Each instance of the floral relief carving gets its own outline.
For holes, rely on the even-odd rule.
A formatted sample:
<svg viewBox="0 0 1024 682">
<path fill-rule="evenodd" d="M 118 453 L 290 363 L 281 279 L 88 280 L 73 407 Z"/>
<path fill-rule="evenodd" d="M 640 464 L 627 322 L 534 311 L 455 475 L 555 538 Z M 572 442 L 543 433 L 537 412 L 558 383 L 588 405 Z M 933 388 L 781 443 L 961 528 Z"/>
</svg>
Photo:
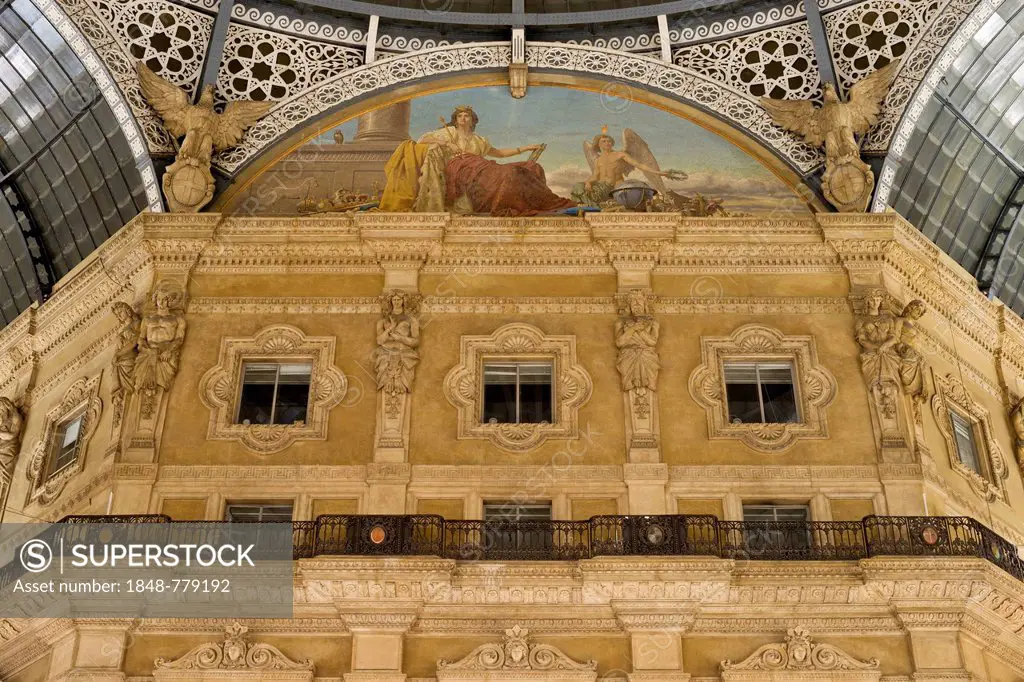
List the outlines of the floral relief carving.
<svg viewBox="0 0 1024 682">
<path fill-rule="evenodd" d="M 226 628 L 224 641 L 219 643 L 209 643 L 197 646 L 180 658 L 173 660 L 155 659 L 154 679 L 158 682 L 169 680 L 187 680 L 191 682 L 210 680 L 231 680 L 235 679 L 313 681 L 314 664 L 311 660 L 293 661 L 272 645 L 250 642 L 247 636 L 248 628 L 236 622 Z"/>
<path fill-rule="evenodd" d="M 830 679 L 877 681 L 881 675 L 878 660 L 873 658 L 867 661 L 858 660 L 833 645 L 813 642 L 809 632 L 804 627 L 798 626 L 788 630 L 785 643 L 764 645 L 744 660 L 736 663 L 727 660 L 720 663 L 723 682 L 739 682 L 749 680 L 761 682 L 768 680 L 800 680 L 803 672 L 809 679 L 820 679 L 820 672 L 831 673 Z M 778 678 L 772 673 L 780 673 Z"/>
<path fill-rule="evenodd" d="M 778 452 L 790 448 L 799 438 L 822 439 L 829 437 L 825 408 L 835 399 L 838 384 L 830 372 L 819 364 L 813 336 L 787 336 L 777 330 L 762 325 L 750 324 L 739 328 L 728 337 L 701 337 L 702 364 L 691 373 L 689 380 L 689 393 L 706 411 L 710 439 L 737 438 L 753 449 L 765 452 Z M 756 361 L 788 361 L 792 363 L 800 421 L 792 423 L 729 423 L 723 366 L 726 361 Z"/>
<path fill-rule="evenodd" d="M 222 339 L 218 363 L 204 374 L 199 383 L 199 398 L 211 411 L 207 437 L 214 440 L 238 440 L 248 449 L 259 454 L 272 454 L 283 450 L 297 440 L 326 440 L 329 410 L 343 399 L 347 391 L 347 377 L 333 365 L 335 350 L 335 337 L 309 337 L 297 328 L 287 325 L 273 325 L 262 330 L 252 337 L 230 337 Z M 288 424 L 239 424 L 235 423 L 245 361 L 286 361 L 311 360 L 310 394 L 305 421 Z"/>
<path fill-rule="evenodd" d="M 444 392 L 447 399 L 458 411 L 458 439 L 487 439 L 506 450 L 521 452 L 533 449 L 549 439 L 575 439 L 579 437 L 578 411 L 590 398 L 593 388 L 592 378 L 577 361 L 576 342 L 574 335 L 546 335 L 540 328 L 524 323 L 510 323 L 486 336 L 463 336 L 460 345 L 460 364 L 451 369 L 444 379 Z M 484 359 L 552 360 L 555 385 L 554 423 L 493 424 L 481 422 L 483 391 L 483 363 Z"/>
<path fill-rule="evenodd" d="M 15 465 L 20 448 L 24 418 L 20 404 L 21 400 L 15 401 L 0 395 L 0 505 L 5 505 L 8 491 L 13 478 Z"/>
<path fill-rule="evenodd" d="M 490 643 L 479 646 L 460 661 L 439 660 L 437 664 L 437 682 L 452 680 L 541 680 L 556 679 L 562 682 L 579 682 L 596 680 L 597 665 L 595 661 L 577 662 L 555 647 L 531 642 L 528 630 L 517 624 L 506 630 L 502 643 Z"/>
<path fill-rule="evenodd" d="M 34 447 L 26 473 L 31 486 L 28 502 L 50 504 L 61 494 L 70 480 L 84 468 L 88 444 L 98 425 L 102 409 L 102 402 L 98 396 L 100 378 L 99 374 L 90 378 L 80 378 L 71 384 L 58 404 L 51 408 L 45 415 L 42 436 Z M 48 477 L 50 461 L 53 454 L 53 445 L 61 422 L 80 413 L 83 417 L 79 432 L 78 453 L 75 462 L 52 477 Z"/>
<path fill-rule="evenodd" d="M 951 467 L 968 481 L 975 492 L 987 501 L 1005 500 L 1006 493 L 1004 481 L 1009 475 L 1005 457 L 999 444 L 993 435 L 989 412 L 974 399 L 960 380 L 948 373 L 945 377 L 935 375 L 936 389 L 931 401 L 932 411 L 940 431 L 945 439 Z M 950 416 L 952 408 L 974 423 L 976 452 L 982 471 L 980 475 L 960 461 Z"/>
</svg>

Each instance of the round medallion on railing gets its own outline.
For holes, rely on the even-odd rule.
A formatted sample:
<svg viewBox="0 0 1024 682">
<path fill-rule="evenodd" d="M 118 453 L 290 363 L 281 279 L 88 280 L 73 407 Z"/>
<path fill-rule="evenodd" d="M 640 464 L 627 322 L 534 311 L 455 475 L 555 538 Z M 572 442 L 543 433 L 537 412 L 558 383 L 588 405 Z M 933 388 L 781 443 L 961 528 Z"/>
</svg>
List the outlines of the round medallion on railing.
<svg viewBox="0 0 1024 682">
<path fill-rule="evenodd" d="M 651 524 L 646 529 L 646 535 L 648 542 L 652 545 L 661 545 L 665 538 L 665 532 L 659 525 Z"/>
<path fill-rule="evenodd" d="M 379 545 L 385 541 L 387 537 L 387 533 L 384 527 L 377 525 L 369 531 L 369 538 L 372 543 Z"/>
<path fill-rule="evenodd" d="M 933 526 L 929 525 L 922 528 L 920 532 L 920 538 L 925 544 L 931 546 L 939 542 L 940 536 L 938 529 Z"/>
<path fill-rule="evenodd" d="M 990 554 L 993 561 L 1002 561 L 1004 557 L 1002 547 L 998 544 L 994 542 L 990 542 Z"/>
</svg>

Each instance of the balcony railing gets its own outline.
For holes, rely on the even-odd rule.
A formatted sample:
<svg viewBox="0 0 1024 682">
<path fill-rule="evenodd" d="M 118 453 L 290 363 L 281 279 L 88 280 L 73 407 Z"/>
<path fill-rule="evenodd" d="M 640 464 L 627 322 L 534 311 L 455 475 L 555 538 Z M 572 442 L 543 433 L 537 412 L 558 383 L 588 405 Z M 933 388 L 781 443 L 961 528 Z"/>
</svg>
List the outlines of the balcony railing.
<svg viewBox="0 0 1024 682">
<path fill-rule="evenodd" d="M 877 556 L 968 556 L 986 559 L 1020 580 L 1024 580 L 1024 563 L 1014 545 L 972 518 L 869 516 L 853 522 L 736 522 L 703 515 L 619 516 L 596 516 L 584 521 L 447 520 L 437 515 L 323 515 L 312 521 L 293 521 L 293 555 L 295 559 L 334 555 L 407 556 L 437 556 L 461 560 L 574 560 L 605 556 L 707 556 L 753 560 L 853 560 Z M 63 523 L 178 523 L 163 515 L 139 515 L 131 516 L 76 516 L 63 518 Z M 189 527 L 190 541 L 200 541 L 204 522 Z"/>
</svg>

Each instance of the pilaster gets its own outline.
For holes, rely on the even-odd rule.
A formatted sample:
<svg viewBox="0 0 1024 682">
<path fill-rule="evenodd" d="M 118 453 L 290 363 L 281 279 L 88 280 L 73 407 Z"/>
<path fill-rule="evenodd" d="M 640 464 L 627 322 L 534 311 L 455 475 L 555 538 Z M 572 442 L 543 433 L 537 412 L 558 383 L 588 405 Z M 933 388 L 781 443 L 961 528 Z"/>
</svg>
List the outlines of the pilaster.
<svg viewBox="0 0 1024 682">
<path fill-rule="evenodd" d="M 639 602 L 635 603 L 612 601 L 617 622 L 630 635 L 632 670 L 627 676 L 629 682 L 686 682 L 691 676 L 683 671 L 682 636 L 694 622 L 693 612 L 680 609 L 679 605 L 669 604 L 660 601 L 656 604 Z"/>
<path fill-rule="evenodd" d="M 415 606 L 405 608 L 391 604 L 386 611 L 367 611 L 343 613 L 342 617 L 348 629 L 352 634 L 352 649 L 351 672 L 344 674 L 344 682 L 404 682 L 406 676 L 402 671 L 405 635 L 416 619 Z"/>
<path fill-rule="evenodd" d="M 667 487 L 669 476 L 668 465 L 656 463 L 636 464 L 623 464 L 623 474 L 628 494 L 628 513 L 635 515 L 656 515 L 669 513 L 667 497 Z"/>
<path fill-rule="evenodd" d="M 47 678 L 48 682 L 124 682 L 125 674 L 120 672 L 126 649 L 127 635 L 133 621 L 129 619 L 74 620 L 73 629 L 64 633 L 50 643 L 52 647 L 49 672 Z"/>
<path fill-rule="evenodd" d="M 372 463 L 367 465 L 367 481 L 369 488 L 366 514 L 407 514 L 405 507 L 408 485 L 411 478 L 411 465 L 404 463 Z"/>
</svg>

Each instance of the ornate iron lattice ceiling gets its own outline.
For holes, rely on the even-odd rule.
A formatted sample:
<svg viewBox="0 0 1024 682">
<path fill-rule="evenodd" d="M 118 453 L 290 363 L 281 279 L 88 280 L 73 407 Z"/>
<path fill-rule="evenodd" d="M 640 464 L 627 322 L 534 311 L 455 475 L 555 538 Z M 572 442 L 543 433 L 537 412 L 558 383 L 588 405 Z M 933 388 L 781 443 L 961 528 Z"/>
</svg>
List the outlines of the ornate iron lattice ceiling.
<svg viewBox="0 0 1024 682">
<path fill-rule="evenodd" d="M 0 315 L 6 323 L 142 208 L 160 208 L 150 156 L 169 157 L 174 145 L 140 93 L 132 65 L 138 59 L 194 95 L 202 84 L 215 82 L 223 99 L 271 99 L 276 105 L 237 148 L 214 159 L 222 186 L 274 145 L 314 119 L 392 87 L 460 71 L 500 70 L 506 65 L 510 26 L 525 25 L 532 68 L 595 74 L 671 96 L 718 117 L 756 139 L 809 181 L 820 171 L 821 155 L 773 126 L 757 102 L 761 95 L 804 99 L 820 92 L 819 68 L 843 89 L 895 57 L 903 60 L 879 126 L 865 139 L 865 152 L 881 159 L 892 145 L 875 210 L 890 202 L 1016 309 L 1024 313 L 1023 215 L 1024 193 L 1020 135 L 1024 56 L 1018 0 L 1010 0 L 989 20 L 999 0 L 820 0 L 809 14 L 804 3 L 757 0 L 381 0 L 238 1 L 225 6 L 216 0 L 0 0 L 0 128 L 0 174 L 4 199 L 0 204 Z M 951 71 L 932 98 L 926 76 L 949 67 L 939 56 L 953 51 Z M 897 129 L 911 118 L 915 134 L 900 135 Z"/>
</svg>

